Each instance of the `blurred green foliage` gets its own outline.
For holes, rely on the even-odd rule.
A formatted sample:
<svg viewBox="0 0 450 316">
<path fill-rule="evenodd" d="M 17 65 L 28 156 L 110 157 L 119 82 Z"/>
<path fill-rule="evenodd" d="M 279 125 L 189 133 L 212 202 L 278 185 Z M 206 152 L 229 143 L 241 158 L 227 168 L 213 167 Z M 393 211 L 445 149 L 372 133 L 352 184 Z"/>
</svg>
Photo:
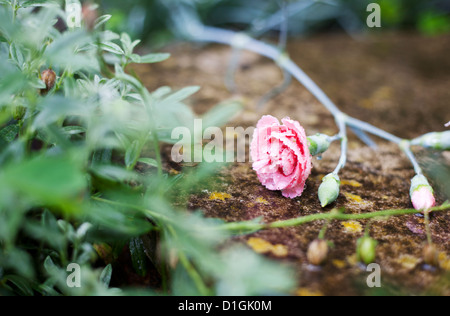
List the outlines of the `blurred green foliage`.
<svg viewBox="0 0 450 316">
<path fill-rule="evenodd" d="M 413 29 L 418 30 L 426 35 L 434 35 L 449 32 L 450 6 L 448 1 L 442 0 L 334 0 L 286 0 L 289 18 L 289 30 L 292 35 L 299 35 L 320 31 L 332 30 L 339 28 L 351 32 L 361 32 L 370 31 L 365 24 L 368 14 L 367 9 L 368 3 L 378 3 L 381 7 L 382 26 L 381 31 L 387 31 L 393 29 Z M 193 8 L 204 23 L 208 25 L 224 26 L 253 31 L 264 28 L 264 24 L 269 25 L 269 30 L 278 31 L 280 27 L 277 23 L 270 25 L 273 21 L 280 20 L 282 0 L 132 0 L 127 2 L 116 0 L 105 0 L 100 3 L 110 10 L 117 12 L 114 24 L 117 30 L 130 32 L 154 43 L 162 43 L 169 40 L 176 34 L 171 33 L 175 8 L 184 7 Z"/>
<path fill-rule="evenodd" d="M 201 212 L 194 213 L 174 207 L 174 200 L 178 203 L 189 196 L 197 183 L 212 175 L 221 166 L 209 164 L 196 167 L 176 175 L 169 175 L 161 160 L 160 143 L 170 140 L 168 131 L 180 126 L 191 127 L 196 115 L 183 101 L 197 91 L 199 87 L 190 87 L 177 91 L 165 86 L 153 92 L 147 90 L 138 78 L 126 72 L 131 64 L 161 62 L 170 57 L 167 53 L 139 55 L 134 50 L 139 43 L 126 33 L 116 33 L 104 28 L 111 16 L 101 16 L 80 28 L 65 28 L 66 14 L 58 1 L 0 1 L 0 158 L 0 295 L 52 295 L 199 294 L 248 295 L 289 293 L 295 285 L 292 270 L 274 263 L 246 249 L 230 247 L 222 251 L 217 250 L 231 235 L 222 228 L 223 221 L 204 218 Z M 120 259 L 126 253 L 131 258 L 129 264 L 138 276 L 145 277 L 152 271 L 154 283 L 144 291 L 128 288 L 127 280 L 114 283 L 116 271 L 129 270 Z M 224 124 L 241 107 L 235 103 L 223 103 L 213 109 L 215 124 Z M 81 265 L 81 288 L 69 288 L 66 282 L 68 275 L 67 268 L 72 262 Z"/>
</svg>

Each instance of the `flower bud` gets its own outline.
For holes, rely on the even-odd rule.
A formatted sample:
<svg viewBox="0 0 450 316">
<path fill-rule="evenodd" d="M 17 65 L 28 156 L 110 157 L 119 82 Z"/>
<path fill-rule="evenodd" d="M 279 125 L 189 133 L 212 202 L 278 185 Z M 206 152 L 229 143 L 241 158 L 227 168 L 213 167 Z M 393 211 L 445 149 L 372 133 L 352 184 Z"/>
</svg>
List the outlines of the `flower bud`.
<svg viewBox="0 0 450 316">
<path fill-rule="evenodd" d="M 435 206 L 436 202 L 435 198 L 433 194 L 434 192 L 427 179 L 422 175 L 416 175 L 412 180 L 411 188 L 410 192 L 411 200 L 413 205 L 416 210 L 426 210 Z"/>
<path fill-rule="evenodd" d="M 338 198 L 340 191 L 340 183 L 341 185 L 340 179 L 338 175 L 332 173 L 328 175 L 323 178 L 321 186 L 319 188 L 319 199 L 322 207 L 325 207 L 330 204 L 334 202 Z"/>
<path fill-rule="evenodd" d="M 44 83 L 45 83 L 46 87 L 46 88 L 41 90 L 41 94 L 44 95 L 48 93 L 54 87 L 56 79 L 56 74 L 53 70 L 49 69 L 45 70 L 41 73 L 41 78 Z"/>
<path fill-rule="evenodd" d="M 446 131 L 444 132 L 436 132 L 427 134 L 415 139 L 411 142 L 412 145 L 423 146 L 421 147 L 439 150 L 450 150 L 450 131 Z"/>
<path fill-rule="evenodd" d="M 374 262 L 376 258 L 376 248 L 378 244 L 379 243 L 375 240 L 367 236 L 362 238 L 358 239 L 357 244 L 357 255 L 359 260 L 367 264 L 370 264 Z"/>
<path fill-rule="evenodd" d="M 320 155 L 328 150 L 331 144 L 330 138 L 328 135 L 322 134 L 316 134 L 316 135 L 308 137 L 309 146 L 310 152 L 312 156 Z"/>
<path fill-rule="evenodd" d="M 325 261 L 328 255 L 328 250 L 329 252 L 327 241 L 318 239 L 312 242 L 309 247 L 307 254 L 308 261 L 312 264 L 317 266 L 322 265 Z"/>
<path fill-rule="evenodd" d="M 423 251 L 423 257 L 426 264 L 433 266 L 439 266 L 439 252 L 435 245 L 431 244 L 427 244 L 424 248 Z"/>
</svg>

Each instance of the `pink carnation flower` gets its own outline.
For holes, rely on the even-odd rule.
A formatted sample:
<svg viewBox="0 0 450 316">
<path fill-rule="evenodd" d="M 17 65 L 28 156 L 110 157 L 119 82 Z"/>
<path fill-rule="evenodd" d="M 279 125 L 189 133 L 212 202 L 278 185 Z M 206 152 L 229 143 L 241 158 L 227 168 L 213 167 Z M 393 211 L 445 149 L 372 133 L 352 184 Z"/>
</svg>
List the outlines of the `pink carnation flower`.
<svg viewBox="0 0 450 316">
<path fill-rule="evenodd" d="M 253 168 L 256 172 L 261 183 L 269 190 L 281 190 L 283 195 L 288 198 L 295 198 L 301 196 L 304 190 L 306 181 L 311 173 L 312 166 L 311 162 L 312 158 L 309 150 L 307 138 L 304 129 L 299 123 L 288 118 L 282 120 L 283 126 L 274 116 L 263 116 L 257 125 L 257 128 L 254 133 L 251 148 L 251 154 L 253 162 Z"/>
<path fill-rule="evenodd" d="M 416 210 L 426 210 L 431 208 L 434 207 L 436 203 L 435 198 L 433 194 L 430 190 L 430 189 L 424 186 L 419 189 L 413 192 L 411 200 L 413 205 Z"/>
</svg>

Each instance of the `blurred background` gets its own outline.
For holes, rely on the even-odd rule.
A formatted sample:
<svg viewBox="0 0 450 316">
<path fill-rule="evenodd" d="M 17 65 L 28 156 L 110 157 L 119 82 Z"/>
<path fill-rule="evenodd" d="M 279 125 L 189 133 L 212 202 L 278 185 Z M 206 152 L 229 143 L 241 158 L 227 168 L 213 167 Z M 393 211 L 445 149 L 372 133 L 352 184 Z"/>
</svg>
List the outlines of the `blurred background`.
<svg viewBox="0 0 450 316">
<path fill-rule="evenodd" d="M 207 25 L 233 28 L 243 30 L 247 30 L 255 35 L 267 32 L 277 32 L 281 26 L 275 22 L 280 20 L 281 13 L 280 9 L 285 3 L 287 14 L 289 18 L 289 34 L 293 36 L 305 36 L 318 32 L 328 32 L 345 31 L 353 33 L 372 31 L 380 31 L 380 29 L 370 29 L 365 25 L 368 14 L 367 7 L 369 3 L 377 3 L 381 6 L 382 31 L 401 30 L 418 31 L 428 36 L 437 35 L 450 32 L 450 2 L 446 0 L 293 0 L 140 0 L 123 1 L 119 0 L 104 0 L 99 1 L 103 9 L 114 16 L 108 26 L 116 31 L 126 31 L 154 45 L 162 45 L 177 36 L 172 27 L 172 19 L 177 8 L 184 7 L 194 9 L 203 22 Z"/>
</svg>

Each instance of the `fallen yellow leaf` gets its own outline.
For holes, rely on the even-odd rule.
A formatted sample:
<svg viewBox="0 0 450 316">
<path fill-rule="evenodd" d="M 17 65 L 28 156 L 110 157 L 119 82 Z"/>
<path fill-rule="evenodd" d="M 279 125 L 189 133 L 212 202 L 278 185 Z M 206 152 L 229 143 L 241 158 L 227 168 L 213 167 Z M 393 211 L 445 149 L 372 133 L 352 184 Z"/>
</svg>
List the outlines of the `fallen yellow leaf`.
<svg viewBox="0 0 450 316">
<path fill-rule="evenodd" d="M 272 253 L 274 256 L 279 257 L 286 257 L 288 254 L 288 250 L 286 246 L 280 244 L 274 245 L 273 245 L 269 242 L 263 239 L 259 238 L 251 237 L 247 242 L 248 245 L 256 252 L 261 254 Z"/>
<path fill-rule="evenodd" d="M 347 222 L 343 222 L 341 223 L 344 227 L 345 232 L 350 233 L 361 233 L 363 230 L 362 224 L 356 221 L 349 221 Z"/>
<path fill-rule="evenodd" d="M 225 201 L 227 199 L 233 198 L 232 197 L 231 195 L 227 193 L 214 192 L 210 194 L 209 199 L 210 200 L 218 200 Z"/>
</svg>

